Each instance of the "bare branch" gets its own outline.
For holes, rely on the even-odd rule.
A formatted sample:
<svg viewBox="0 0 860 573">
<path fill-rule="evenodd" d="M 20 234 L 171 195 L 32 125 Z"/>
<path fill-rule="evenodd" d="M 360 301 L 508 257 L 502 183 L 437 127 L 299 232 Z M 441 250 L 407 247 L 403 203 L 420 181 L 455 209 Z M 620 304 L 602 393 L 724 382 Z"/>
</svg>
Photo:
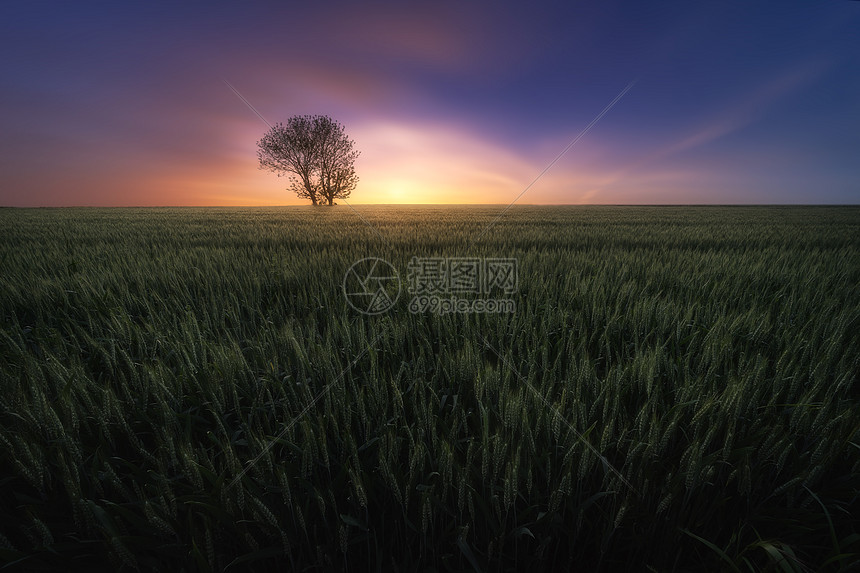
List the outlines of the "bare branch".
<svg viewBox="0 0 860 573">
<path fill-rule="evenodd" d="M 258 157 L 261 168 L 276 172 L 279 176 L 291 173 L 289 189 L 296 193 L 298 197 L 310 199 L 314 205 L 324 202 L 332 206 L 336 198 L 347 198 L 357 185 L 358 179 L 353 165 L 360 152 L 354 149 L 354 143 L 346 134 L 343 126 L 328 116 L 312 116 L 295 116 L 290 118 L 285 125 L 280 123 L 272 126 L 258 143 Z"/>
</svg>

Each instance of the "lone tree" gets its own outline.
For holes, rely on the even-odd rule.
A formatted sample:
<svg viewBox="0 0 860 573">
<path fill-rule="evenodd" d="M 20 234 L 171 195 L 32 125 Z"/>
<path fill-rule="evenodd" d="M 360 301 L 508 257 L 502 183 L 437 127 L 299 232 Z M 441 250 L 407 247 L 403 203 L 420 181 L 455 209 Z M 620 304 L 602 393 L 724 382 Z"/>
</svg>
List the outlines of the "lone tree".
<svg viewBox="0 0 860 573">
<path fill-rule="evenodd" d="M 322 204 L 333 205 L 336 198 L 347 198 L 359 182 L 354 167 L 354 162 L 361 152 L 354 149 L 354 143 L 345 133 L 344 127 L 327 115 L 293 116 L 284 124 L 278 123 L 271 127 L 258 143 L 258 156 L 261 168 L 274 171 L 280 176 L 289 175 L 289 188 L 301 198 L 310 199 L 313 205 Z"/>
</svg>

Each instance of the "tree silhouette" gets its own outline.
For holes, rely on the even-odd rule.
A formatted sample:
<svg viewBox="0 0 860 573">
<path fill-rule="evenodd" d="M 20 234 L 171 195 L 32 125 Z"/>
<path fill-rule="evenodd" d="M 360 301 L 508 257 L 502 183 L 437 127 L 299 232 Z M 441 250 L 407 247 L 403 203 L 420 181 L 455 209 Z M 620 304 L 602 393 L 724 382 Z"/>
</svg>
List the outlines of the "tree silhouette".
<svg viewBox="0 0 860 573">
<path fill-rule="evenodd" d="M 290 117 L 285 124 L 278 123 L 271 127 L 258 143 L 258 156 L 260 168 L 274 171 L 280 176 L 288 175 L 290 182 L 289 188 L 301 198 L 310 199 L 313 205 L 322 204 L 333 205 L 335 199 L 348 197 L 359 181 L 354 168 L 354 162 L 361 152 L 354 149 L 354 142 L 346 135 L 344 127 L 327 115 L 305 115 Z"/>
</svg>

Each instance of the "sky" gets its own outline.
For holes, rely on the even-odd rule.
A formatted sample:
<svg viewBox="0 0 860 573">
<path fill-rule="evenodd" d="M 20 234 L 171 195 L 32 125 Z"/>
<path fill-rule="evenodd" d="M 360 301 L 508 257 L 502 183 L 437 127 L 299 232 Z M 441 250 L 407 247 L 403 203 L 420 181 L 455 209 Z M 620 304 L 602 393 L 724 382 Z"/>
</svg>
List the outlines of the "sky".
<svg viewBox="0 0 860 573">
<path fill-rule="evenodd" d="M 435 0 L 431 2 L 5 2 L 0 10 L 0 206 L 290 205 L 307 203 L 287 190 L 287 179 L 259 168 L 255 149 L 268 125 L 233 92 L 232 85 L 270 125 L 303 114 L 326 114 L 341 122 L 361 153 L 355 165 L 360 180 L 349 203 L 609 204 L 857 204 L 860 200 L 860 1 L 638 1 L 495 2 Z"/>
</svg>

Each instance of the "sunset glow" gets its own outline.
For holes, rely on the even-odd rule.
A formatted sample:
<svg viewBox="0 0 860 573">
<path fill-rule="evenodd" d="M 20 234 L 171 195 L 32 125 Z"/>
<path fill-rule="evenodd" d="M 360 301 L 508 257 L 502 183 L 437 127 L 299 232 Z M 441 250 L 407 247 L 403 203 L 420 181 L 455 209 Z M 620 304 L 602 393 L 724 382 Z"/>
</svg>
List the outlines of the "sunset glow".
<svg viewBox="0 0 860 573">
<path fill-rule="evenodd" d="M 350 203 L 502 203 L 511 202 L 629 81 L 639 79 L 633 89 L 521 198 L 521 203 L 856 203 L 860 197 L 860 75 L 860 3 L 846 1 L 772 9 L 739 2 L 707 6 L 676 2 L 655 7 L 626 2 L 600 8 L 414 4 L 326 4 L 324 8 L 281 9 L 259 3 L 207 11 L 153 4 L 79 7 L 62 3 L 5 7 L 0 62 L 2 91 L 0 111 L 0 205 L 280 205 L 305 203 L 286 190 L 286 180 L 257 168 L 256 143 L 268 126 L 223 83 L 227 79 L 270 124 L 301 114 L 328 114 L 343 123 L 362 155 L 355 165 L 360 179 Z"/>
</svg>

